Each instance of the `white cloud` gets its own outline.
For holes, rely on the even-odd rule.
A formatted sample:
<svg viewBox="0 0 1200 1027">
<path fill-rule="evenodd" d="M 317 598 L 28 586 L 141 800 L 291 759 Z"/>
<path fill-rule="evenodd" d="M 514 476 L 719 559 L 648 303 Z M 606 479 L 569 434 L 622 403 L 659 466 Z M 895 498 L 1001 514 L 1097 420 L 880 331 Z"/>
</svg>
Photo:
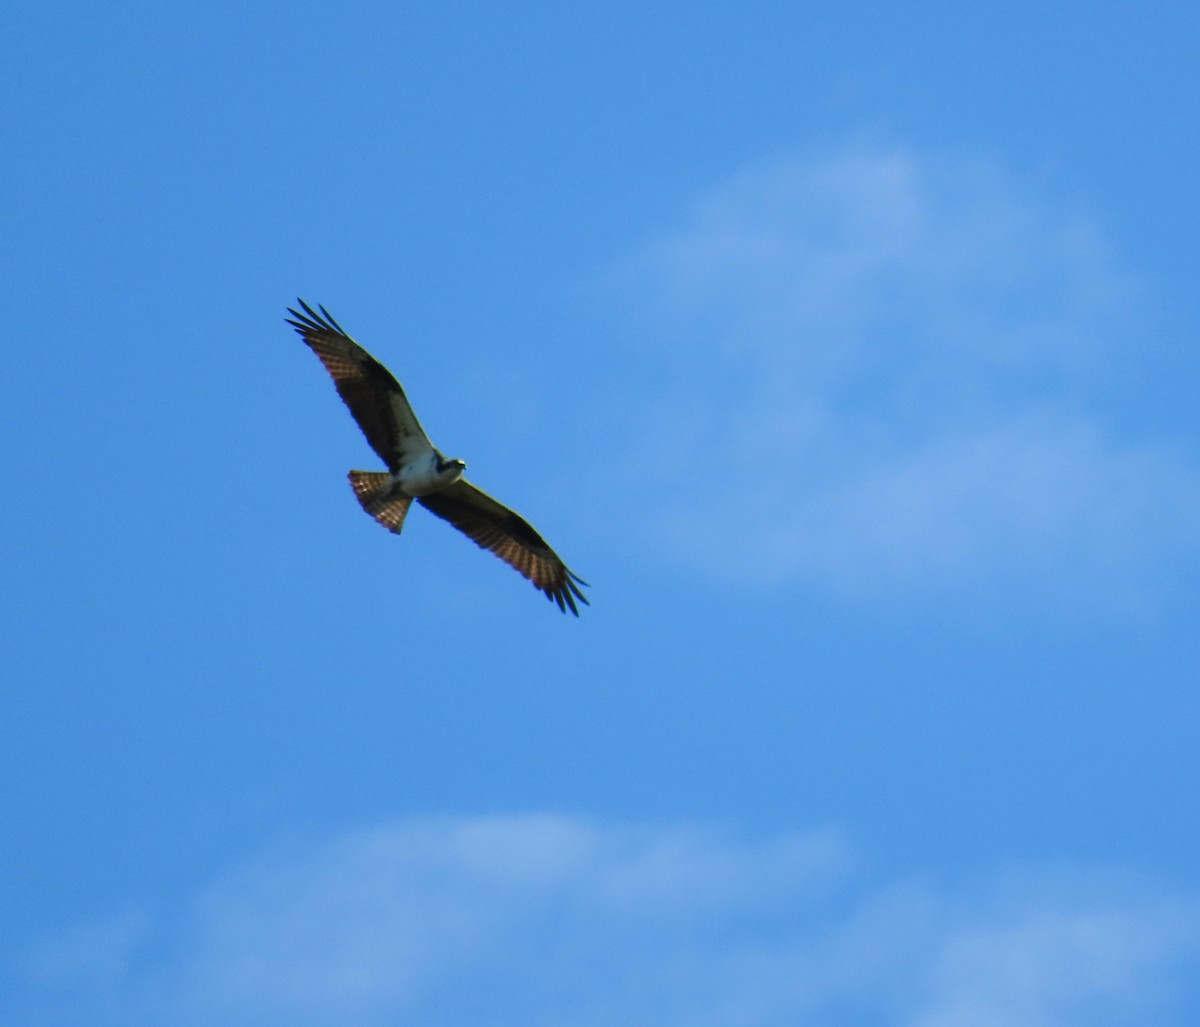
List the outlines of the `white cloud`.
<svg viewBox="0 0 1200 1027">
<path fill-rule="evenodd" d="M 660 372 L 639 399 L 647 419 L 635 427 L 635 452 L 621 473 L 643 475 L 652 452 L 655 542 L 720 574 L 753 579 L 804 579 L 865 596 L 1018 581 L 1028 593 L 1122 605 L 1154 594 L 1169 566 L 1200 551 L 1200 475 L 1194 455 L 1168 443 L 1146 441 L 1108 417 L 1091 390 L 1135 339 L 1139 290 L 1096 228 L 1065 203 L 1024 193 L 987 164 L 950 155 L 863 147 L 810 159 L 751 167 L 701 201 L 684 227 L 648 247 L 633 265 L 655 326 L 641 356 Z"/>
<path fill-rule="evenodd" d="M 85 1023 L 278 1024 L 592 1025 L 798 1027 L 805 1024 L 906 1024 L 915 1027 L 969 1027 L 1173 1022 L 1173 1001 L 1186 999 L 1197 965 L 1200 906 L 1191 896 L 1166 896 L 1127 880 L 1084 874 L 1011 876 L 990 885 L 937 890 L 911 883 L 869 884 L 835 835 L 817 832 L 747 840 L 712 830 L 618 826 L 561 817 L 417 819 L 352 833 L 328 843 L 268 855 L 215 881 L 174 913 L 162 911 L 131 938 L 126 917 L 120 931 L 76 931 L 58 948 L 72 953 L 66 963 L 38 950 L 45 1011 L 73 992 L 72 1016 Z M 105 981 L 86 991 L 77 972 L 83 963 L 105 968 Z"/>
<path fill-rule="evenodd" d="M 1144 1022 L 1139 1000 L 1156 995 L 1161 999 L 1172 990 L 1166 975 L 1180 969 L 1176 961 L 1182 951 L 1195 957 L 1200 909 L 1195 902 L 1175 903 L 1159 898 L 1121 899 L 1097 904 L 1055 897 L 1048 902 L 1043 894 L 1038 905 L 1019 899 L 1017 911 L 966 927 L 941 947 L 930 977 L 932 998 L 913 1021 L 915 1027 L 956 1027 L 961 1024 L 994 1025 L 1025 1024 L 1034 1027 L 1052 1027 L 1057 1024 Z"/>
</svg>

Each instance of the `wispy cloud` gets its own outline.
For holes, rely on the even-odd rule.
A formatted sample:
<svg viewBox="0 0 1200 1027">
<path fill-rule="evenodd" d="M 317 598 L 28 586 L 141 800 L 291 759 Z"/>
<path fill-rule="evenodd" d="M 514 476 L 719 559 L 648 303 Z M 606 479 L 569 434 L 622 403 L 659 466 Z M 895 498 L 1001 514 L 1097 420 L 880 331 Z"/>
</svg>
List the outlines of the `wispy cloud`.
<svg viewBox="0 0 1200 1027">
<path fill-rule="evenodd" d="M 704 1025 L 907 1024 L 913 1027 L 977 1027 L 1151 1022 L 1168 1024 L 1197 969 L 1200 906 L 1193 897 L 1164 895 L 1129 880 L 1083 872 L 1009 875 L 985 885 L 937 889 L 911 882 L 869 883 L 837 836 L 822 832 L 749 839 L 707 829 L 621 826 L 552 816 L 415 820 L 360 831 L 300 850 L 269 854 L 224 876 L 170 913 L 121 921 L 120 929 L 85 931 L 41 948 L 36 958 L 46 993 L 43 1012 L 73 989 L 75 1022 L 114 1023 L 550 1025 Z"/>
<path fill-rule="evenodd" d="M 1200 553 L 1200 475 L 1195 454 L 1169 440 L 1148 440 L 1108 416 L 1090 386 L 1111 374 L 1139 313 L 1139 289 L 1097 227 L 1063 200 L 1020 188 L 987 163 L 954 155 L 865 146 L 750 168 L 700 201 L 685 224 L 649 246 L 633 264 L 654 328 L 643 336 L 643 357 L 657 366 L 654 389 L 639 396 L 646 419 L 634 428 L 637 453 L 624 472 L 653 474 L 657 541 L 716 573 L 758 579 L 806 579 L 866 597 L 1018 580 L 1028 593 L 1123 605 L 1155 594 L 1169 565 Z"/>
</svg>

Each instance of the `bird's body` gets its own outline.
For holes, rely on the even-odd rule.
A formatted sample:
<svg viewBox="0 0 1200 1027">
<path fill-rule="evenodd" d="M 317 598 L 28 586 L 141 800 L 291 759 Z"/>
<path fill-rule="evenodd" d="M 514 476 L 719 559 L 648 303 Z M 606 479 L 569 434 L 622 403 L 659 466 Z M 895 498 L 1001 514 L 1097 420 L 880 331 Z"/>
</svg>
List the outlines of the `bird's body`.
<svg viewBox="0 0 1200 1027">
<path fill-rule="evenodd" d="M 578 615 L 577 601 L 588 602 L 577 585 L 586 583 L 572 573 L 527 521 L 465 480 L 465 462 L 446 458 L 432 445 L 396 379 L 338 325 L 322 306 L 316 312 L 301 300 L 302 313 L 289 308 L 291 324 L 322 362 L 372 448 L 387 465 L 387 472 L 350 470 L 350 482 L 363 509 L 392 532 L 399 533 L 414 499 L 511 565 L 561 608 Z"/>
<path fill-rule="evenodd" d="M 410 497 L 416 498 L 438 492 L 461 478 L 465 469 L 465 463 L 457 460 L 447 460 L 435 451 L 422 457 L 410 460 L 401 466 L 398 472 L 392 477 L 395 487 Z"/>
</svg>

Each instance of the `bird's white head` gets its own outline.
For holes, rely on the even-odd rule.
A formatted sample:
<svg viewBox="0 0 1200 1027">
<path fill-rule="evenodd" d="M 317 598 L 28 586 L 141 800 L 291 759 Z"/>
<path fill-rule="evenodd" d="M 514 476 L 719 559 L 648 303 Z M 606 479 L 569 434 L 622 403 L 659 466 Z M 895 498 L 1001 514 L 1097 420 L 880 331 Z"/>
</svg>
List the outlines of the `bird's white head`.
<svg viewBox="0 0 1200 1027">
<path fill-rule="evenodd" d="M 451 484 L 461 478 L 466 468 L 466 463 L 459 459 L 447 459 L 435 450 L 433 456 L 433 467 L 438 485 L 443 486 Z"/>
<path fill-rule="evenodd" d="M 426 495 L 439 491 L 451 485 L 463 476 L 466 466 L 465 462 L 455 459 L 447 459 L 435 450 L 430 453 L 407 463 L 401 467 L 398 476 L 400 485 L 405 494 L 415 497 Z"/>
</svg>

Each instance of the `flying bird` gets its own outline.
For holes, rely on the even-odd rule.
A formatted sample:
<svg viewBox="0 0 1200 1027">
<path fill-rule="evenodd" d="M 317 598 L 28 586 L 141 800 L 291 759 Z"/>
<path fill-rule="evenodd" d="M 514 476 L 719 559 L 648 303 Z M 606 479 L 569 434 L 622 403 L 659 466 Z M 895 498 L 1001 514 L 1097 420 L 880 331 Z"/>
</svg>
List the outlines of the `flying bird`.
<svg viewBox="0 0 1200 1027">
<path fill-rule="evenodd" d="M 446 458 L 434 447 L 416 417 L 403 390 L 392 374 L 347 334 L 322 305 L 315 311 L 300 299 L 301 313 L 289 307 L 287 321 L 320 359 L 369 444 L 387 467 L 386 471 L 351 470 L 347 476 L 362 508 L 389 531 L 399 534 L 413 499 L 515 568 L 561 609 L 579 616 L 576 600 L 589 604 L 579 586 L 588 584 L 572 572 L 527 521 L 464 479 L 465 462 Z"/>
</svg>

